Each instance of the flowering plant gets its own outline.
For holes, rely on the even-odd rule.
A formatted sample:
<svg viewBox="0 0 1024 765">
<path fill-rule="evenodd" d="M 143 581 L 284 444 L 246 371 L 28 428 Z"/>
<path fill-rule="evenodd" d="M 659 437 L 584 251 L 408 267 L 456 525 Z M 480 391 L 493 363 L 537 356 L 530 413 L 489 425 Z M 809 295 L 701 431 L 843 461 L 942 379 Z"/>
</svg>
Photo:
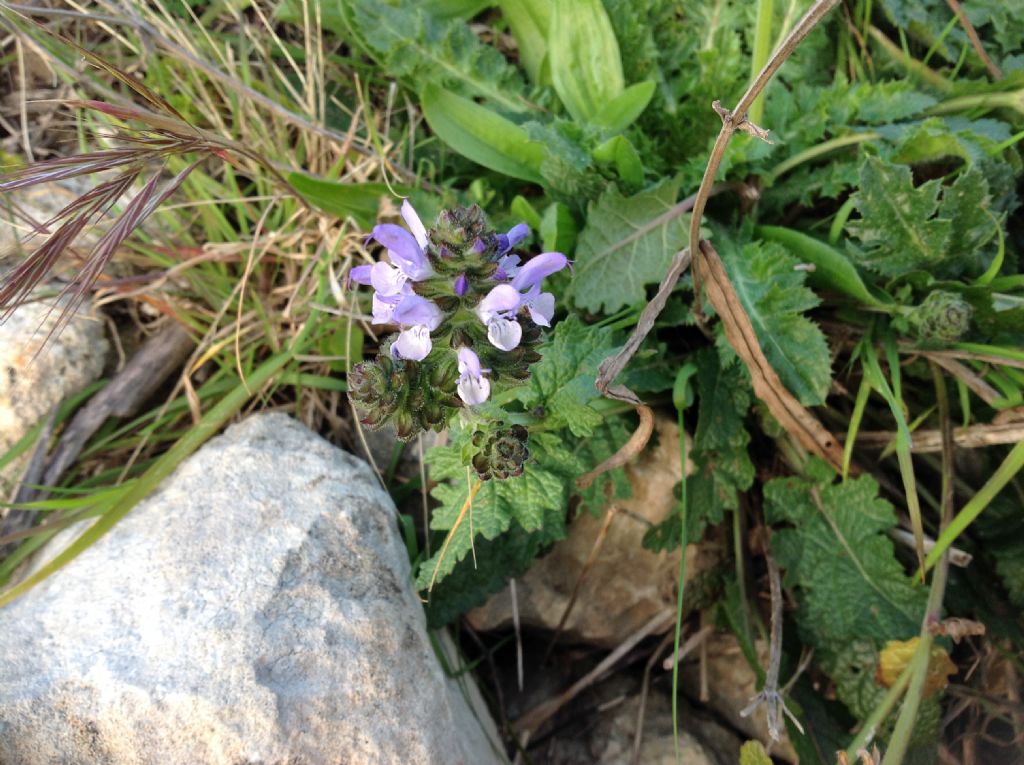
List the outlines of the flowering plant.
<svg viewBox="0 0 1024 765">
<path fill-rule="evenodd" d="M 405 200 L 400 211 L 408 229 L 388 222 L 376 225 L 368 239 L 386 247 L 388 260 L 355 267 L 350 273 L 350 283 L 373 287 L 372 322 L 378 325 L 397 325 L 398 331 L 385 339 L 375 360 L 360 363 L 351 370 L 349 394 L 363 424 L 374 428 L 392 423 L 400 439 L 407 440 L 427 429 L 442 430 L 458 412 L 472 410 L 491 398 L 492 390 L 520 385 L 530 377 L 530 365 L 540 360 L 536 347 L 541 339 L 541 327 L 549 327 L 554 311 L 554 296 L 540 288 L 544 278 L 565 268 L 569 261 L 561 252 L 542 253 L 524 261 L 513 251 L 530 233 L 523 223 L 502 234 L 491 229 L 478 206 L 442 211 L 434 227 L 427 229 L 410 203 Z M 472 461 L 482 479 L 519 475 L 527 455 L 525 429 L 518 425 L 506 432 L 495 423 L 488 437 L 475 439 L 480 450 Z"/>
</svg>

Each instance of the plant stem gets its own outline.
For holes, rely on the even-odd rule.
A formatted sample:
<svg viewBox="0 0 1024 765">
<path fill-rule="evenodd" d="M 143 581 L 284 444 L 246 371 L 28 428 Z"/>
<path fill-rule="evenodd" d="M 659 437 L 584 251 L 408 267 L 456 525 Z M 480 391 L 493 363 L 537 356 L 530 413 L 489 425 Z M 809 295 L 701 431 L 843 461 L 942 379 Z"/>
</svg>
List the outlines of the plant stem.
<svg viewBox="0 0 1024 765">
<path fill-rule="evenodd" d="M 774 13 L 774 0 L 757 0 L 757 15 L 751 63 L 751 77 L 755 78 L 767 61 L 771 51 L 772 33 L 772 25 Z M 755 99 L 750 108 L 748 117 L 751 122 L 758 124 L 762 121 L 764 109 L 764 94 L 760 93 Z"/>
</svg>

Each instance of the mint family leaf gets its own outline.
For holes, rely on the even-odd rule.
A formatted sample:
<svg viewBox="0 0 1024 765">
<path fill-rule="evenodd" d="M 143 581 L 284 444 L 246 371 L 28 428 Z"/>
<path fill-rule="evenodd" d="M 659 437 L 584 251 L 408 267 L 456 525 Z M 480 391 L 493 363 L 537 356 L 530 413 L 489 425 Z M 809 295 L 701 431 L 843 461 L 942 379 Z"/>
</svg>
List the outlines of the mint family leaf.
<svg viewBox="0 0 1024 765">
<path fill-rule="evenodd" d="M 842 643 L 856 636 L 879 642 L 908 639 L 917 633 L 926 600 L 926 589 L 915 585 L 895 556 L 894 546 L 885 533 L 897 523 L 892 505 L 877 496 L 878 486 L 872 478 L 865 476 L 833 484 L 826 480 L 812 481 L 801 478 L 774 479 L 765 485 L 765 517 L 769 524 L 791 523 L 794 527 L 780 530 L 773 537 L 772 543 L 780 563 L 787 570 L 787 581 L 801 592 L 801 606 L 806 616 L 804 625 L 815 633 L 816 643 Z"/>
<path fill-rule="evenodd" d="M 610 186 L 600 198 L 589 206 L 586 226 L 580 234 L 577 249 L 577 268 L 574 283 L 574 297 L 577 305 L 590 311 L 612 313 L 624 307 L 641 303 L 645 300 L 645 286 L 660 281 L 676 252 L 685 246 L 688 234 L 689 216 L 676 214 L 672 209 L 677 199 L 679 188 L 679 179 L 669 179 L 631 197 L 624 197 L 615 186 Z"/>
<path fill-rule="evenodd" d="M 589 404 L 600 396 L 595 384 L 599 364 L 618 347 L 612 329 L 588 326 L 575 316 L 571 316 L 558 324 L 549 342 L 541 347 L 542 360 L 533 367 L 529 387 L 518 397 L 529 411 L 543 406 L 546 426 L 550 428 L 567 428 L 576 436 L 590 436 L 602 420 L 602 416 Z"/>
<path fill-rule="evenodd" d="M 750 242 L 741 246 L 724 237 L 721 243 L 721 256 L 734 287 L 750 318 L 765 355 L 786 386 L 807 406 L 823 403 L 831 382 L 831 362 L 829 349 L 823 333 L 818 326 L 802 314 L 821 303 L 814 292 L 805 286 L 806 272 L 795 269 L 799 261 L 776 242 Z"/>
<path fill-rule="evenodd" d="M 432 557 L 421 565 L 417 580 L 417 588 L 427 589 L 433 580 L 439 581 L 448 575 L 471 550 L 473 538 L 477 536 L 492 540 L 509 530 L 514 522 L 525 532 L 541 532 L 545 541 L 553 541 L 565 534 L 564 516 L 568 487 L 576 476 L 569 476 L 565 468 L 567 452 L 570 462 L 578 465 L 564 446 L 556 446 L 554 455 L 543 447 L 553 447 L 550 440 L 540 441 L 531 437 L 529 444 L 531 459 L 520 477 L 485 481 L 475 496 L 471 507 L 451 538 L 446 550 L 438 549 Z M 433 479 L 440 482 L 431 494 L 441 504 L 433 513 L 431 529 L 447 531 L 455 527 L 466 500 L 471 482 L 477 479 L 468 475 L 461 458 L 461 447 L 466 435 L 464 430 L 454 434 L 453 445 L 429 450 L 427 461 Z"/>
</svg>

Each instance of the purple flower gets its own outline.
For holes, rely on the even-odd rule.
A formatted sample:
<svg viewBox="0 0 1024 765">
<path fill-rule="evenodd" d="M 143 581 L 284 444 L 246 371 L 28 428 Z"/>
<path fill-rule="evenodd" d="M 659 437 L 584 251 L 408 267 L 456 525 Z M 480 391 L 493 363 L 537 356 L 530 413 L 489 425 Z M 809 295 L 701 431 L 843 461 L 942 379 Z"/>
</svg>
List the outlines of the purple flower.
<svg viewBox="0 0 1024 765">
<path fill-rule="evenodd" d="M 529 235 L 530 229 L 524 222 L 516 225 L 505 234 L 501 234 L 497 235 L 499 254 L 504 254 L 508 252 Z"/>
<path fill-rule="evenodd" d="M 460 374 L 457 385 L 457 391 L 459 396 L 466 404 L 475 405 L 482 403 L 488 399 L 490 391 L 490 384 L 488 379 L 484 377 L 482 373 L 491 371 L 481 369 L 479 358 L 475 352 L 467 347 L 461 347 L 458 351 L 458 370 Z"/>
<path fill-rule="evenodd" d="M 469 282 L 466 274 L 462 274 L 457 277 L 454 283 L 454 290 L 456 295 L 460 297 L 464 296 L 468 290 Z"/>
<path fill-rule="evenodd" d="M 518 273 L 521 262 L 519 256 L 512 254 L 507 254 L 498 259 L 498 266 L 493 276 L 496 281 L 504 281 L 513 277 Z"/>
<path fill-rule="evenodd" d="M 550 321 L 554 314 L 555 300 L 553 294 L 540 291 L 540 285 L 535 285 L 521 298 L 521 305 L 527 309 L 532 320 L 539 326 L 550 327 Z"/>
<path fill-rule="evenodd" d="M 430 353 L 432 346 L 430 332 L 437 328 L 443 319 L 443 313 L 432 301 L 415 294 L 409 294 L 402 297 L 393 310 L 393 320 L 402 326 L 403 330 L 391 347 L 392 357 L 416 361 L 421 361 Z"/>
<path fill-rule="evenodd" d="M 501 284 L 494 287 L 480 302 L 475 311 L 488 330 L 487 336 L 492 345 L 504 351 L 511 351 L 519 345 L 522 335 L 522 328 L 514 317 L 520 307 L 522 298 L 518 290 L 509 284 Z"/>
<path fill-rule="evenodd" d="M 568 260 L 562 253 L 554 252 L 540 254 L 530 260 L 524 265 L 520 267 L 512 280 L 512 285 L 518 290 L 528 290 L 541 282 L 546 277 L 562 269 L 568 264 Z"/>
<path fill-rule="evenodd" d="M 419 282 L 434 275 L 425 253 L 428 241 L 425 228 L 412 206 L 405 200 L 402 205 L 401 214 L 412 233 L 395 224 L 379 224 L 375 226 L 368 240 L 375 240 L 387 248 L 391 263 L 379 262 L 367 267 L 363 265 L 351 270 L 350 280 L 362 284 L 370 283 L 381 296 L 400 295 L 407 281 Z"/>
</svg>

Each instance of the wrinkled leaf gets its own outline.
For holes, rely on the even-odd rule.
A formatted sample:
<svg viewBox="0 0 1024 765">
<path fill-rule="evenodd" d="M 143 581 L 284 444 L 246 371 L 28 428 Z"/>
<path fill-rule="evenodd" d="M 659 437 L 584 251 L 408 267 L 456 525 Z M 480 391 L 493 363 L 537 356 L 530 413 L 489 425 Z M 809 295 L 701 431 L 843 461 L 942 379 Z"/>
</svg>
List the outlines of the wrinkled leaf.
<svg viewBox="0 0 1024 765">
<path fill-rule="evenodd" d="M 574 298 L 577 305 L 590 311 L 612 313 L 626 306 L 642 303 L 646 299 L 645 286 L 660 281 L 676 253 L 685 247 L 688 235 L 689 215 L 674 214 L 673 209 L 680 185 L 676 179 L 670 179 L 630 197 L 624 197 L 613 185 L 594 203 L 589 206 L 586 225 L 580 235 L 576 255 L 576 276 L 574 282 Z"/>
</svg>

